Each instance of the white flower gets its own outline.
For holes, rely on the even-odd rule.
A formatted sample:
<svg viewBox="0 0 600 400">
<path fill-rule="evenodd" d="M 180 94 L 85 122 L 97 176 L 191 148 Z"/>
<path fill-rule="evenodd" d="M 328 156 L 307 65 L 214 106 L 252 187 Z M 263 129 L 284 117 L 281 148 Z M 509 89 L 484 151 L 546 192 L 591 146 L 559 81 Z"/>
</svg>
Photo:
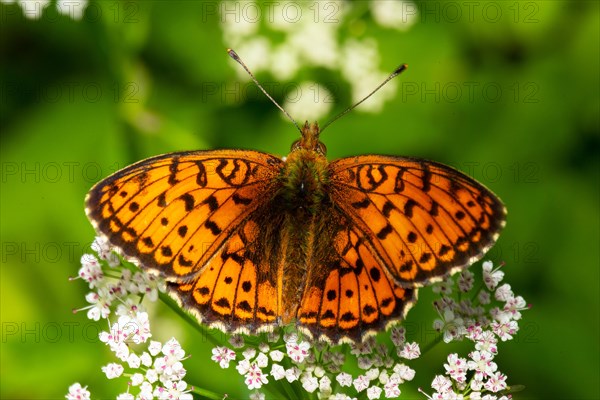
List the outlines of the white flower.
<svg viewBox="0 0 600 400">
<path fill-rule="evenodd" d="M 308 351 L 310 347 L 309 342 L 303 341 L 299 343 L 286 343 L 287 352 L 288 356 L 297 363 L 302 363 L 307 356 L 308 355 Z"/>
<path fill-rule="evenodd" d="M 258 367 L 263 368 L 267 367 L 269 361 L 267 356 L 263 353 L 262 352 L 258 354 L 255 361 Z"/>
<path fill-rule="evenodd" d="M 442 320 L 438 319 L 434 321 L 433 327 L 438 331 L 443 331 L 443 338 L 444 342 L 448 343 L 455 339 L 459 339 L 466 334 L 466 329 L 464 325 L 463 319 L 455 316 L 454 312 L 450 310 L 446 309 L 443 313 Z"/>
<path fill-rule="evenodd" d="M 331 380 L 328 376 L 324 375 L 319 381 L 319 389 L 321 393 L 324 393 L 331 392 L 332 389 L 331 384 Z"/>
<path fill-rule="evenodd" d="M 156 341 L 151 341 L 149 345 L 148 346 L 148 350 L 151 356 L 155 356 L 159 354 L 160 353 L 162 349 L 162 345 L 160 342 Z"/>
<path fill-rule="evenodd" d="M 368 378 L 364 375 L 359 375 L 353 382 L 353 386 L 355 387 L 356 391 L 360 393 L 362 391 L 368 388 L 369 386 L 369 382 Z"/>
<path fill-rule="evenodd" d="M 98 321 L 102 318 L 105 319 L 109 316 L 111 311 L 110 308 L 112 296 L 108 292 L 105 288 L 101 288 L 96 292 L 92 292 L 88 293 L 85 297 L 86 301 L 91 304 L 88 311 L 87 316 L 90 320 Z"/>
<path fill-rule="evenodd" d="M 286 370 L 285 373 L 286 380 L 291 383 L 299 379 L 301 372 L 298 367 L 293 367 Z"/>
<path fill-rule="evenodd" d="M 399 384 L 397 381 L 393 380 L 390 379 L 384 386 L 385 396 L 387 398 L 396 398 L 400 396 L 401 392 L 399 388 Z"/>
<path fill-rule="evenodd" d="M 503 341 L 512 340 L 513 336 L 518 330 L 518 325 L 516 321 L 510 321 L 505 323 L 493 322 L 491 326 L 492 326 L 493 332 Z"/>
<path fill-rule="evenodd" d="M 500 271 L 499 267 L 493 271 L 493 264 L 491 261 L 487 261 L 482 264 L 483 274 L 483 279 L 486 286 L 489 290 L 494 290 L 498 284 L 504 277 L 504 272 Z"/>
<path fill-rule="evenodd" d="M 514 297 L 514 294 L 509 284 L 504 284 L 500 286 L 495 290 L 495 296 L 496 300 L 505 302 Z"/>
<path fill-rule="evenodd" d="M 490 391 L 495 393 L 507 388 L 506 381 L 507 376 L 498 371 L 490 376 L 488 380 L 484 384 L 484 388 Z"/>
<path fill-rule="evenodd" d="M 131 382 L 132 386 L 137 386 L 141 385 L 144 381 L 144 375 L 140 373 L 134 373 L 131 377 Z"/>
<path fill-rule="evenodd" d="M 122 365 L 115 363 L 111 363 L 101 368 L 103 372 L 104 372 L 108 379 L 112 379 L 117 378 L 123 373 L 124 369 Z"/>
<path fill-rule="evenodd" d="M 466 381 L 466 376 L 467 364 L 465 358 L 459 358 L 457 354 L 453 353 L 448 356 L 448 363 L 443 365 L 447 372 L 450 377 L 457 382 L 462 383 Z"/>
<path fill-rule="evenodd" d="M 245 375 L 249 370 L 251 365 L 250 366 L 250 361 L 247 359 L 242 359 L 236 366 L 236 368 L 239 374 L 241 375 Z"/>
<path fill-rule="evenodd" d="M 127 362 L 130 368 L 136 369 L 140 367 L 141 363 L 141 360 L 139 356 L 138 356 L 134 353 L 130 353 L 127 359 Z"/>
<path fill-rule="evenodd" d="M 118 395 L 117 395 L 116 399 L 119 400 L 134 400 L 135 397 L 132 394 L 128 393 L 122 393 Z"/>
<path fill-rule="evenodd" d="M 418 12 L 417 6 L 412 1 L 394 0 L 372 0 L 370 3 L 371 12 L 374 19 L 378 24 L 384 27 L 404 31 L 411 27 L 417 20 Z"/>
<path fill-rule="evenodd" d="M 219 363 L 220 367 L 224 369 L 229 367 L 230 361 L 234 360 L 236 356 L 234 351 L 226 347 L 222 346 L 220 347 L 216 347 L 212 349 L 212 355 L 211 359 L 216 362 Z"/>
<path fill-rule="evenodd" d="M 265 400 L 266 398 L 264 393 L 261 393 L 257 391 L 256 391 L 251 394 L 250 395 L 249 399 L 252 400 Z"/>
<path fill-rule="evenodd" d="M 267 377 L 257 365 L 253 363 L 250 367 L 245 375 L 245 383 L 250 390 L 254 389 L 258 389 L 264 384 L 268 383 Z"/>
<path fill-rule="evenodd" d="M 307 391 L 307 392 L 312 393 L 319 387 L 318 380 L 316 377 L 310 375 L 306 375 L 301 378 L 302 387 Z"/>
<path fill-rule="evenodd" d="M 436 375 L 433 381 L 432 382 L 431 387 L 437 392 L 442 394 L 446 393 L 450 391 L 452 387 L 452 383 L 449 379 L 442 375 Z"/>
<path fill-rule="evenodd" d="M 60 13 L 68 16 L 74 20 L 81 20 L 83 16 L 84 11 L 88 3 L 88 0 L 58 0 L 56 5 L 59 12 Z"/>
<path fill-rule="evenodd" d="M 401 357 L 409 360 L 418 358 L 420 355 L 420 348 L 418 343 L 414 342 L 410 343 L 407 343 L 398 354 Z"/>
<path fill-rule="evenodd" d="M 394 373 L 404 381 L 411 381 L 414 377 L 416 373 L 415 370 L 411 369 L 411 368 L 404 364 L 396 364 L 393 369 Z"/>
<path fill-rule="evenodd" d="M 510 314 L 513 320 L 521 320 L 521 315 L 520 311 L 527 310 L 527 305 L 525 301 L 522 296 L 519 296 L 508 299 L 504 307 L 504 311 L 509 314 Z"/>
<path fill-rule="evenodd" d="M 179 343 L 175 338 L 172 338 L 166 342 L 162 349 L 163 356 L 155 359 L 154 364 L 155 369 L 162 375 L 161 380 L 162 381 L 166 379 L 171 380 L 179 380 L 187 373 L 181 362 L 185 357 L 185 352 L 181 347 Z"/>
<path fill-rule="evenodd" d="M 269 354 L 272 360 L 276 362 L 281 362 L 283 359 L 285 355 L 284 353 L 278 350 L 274 350 L 269 353 Z"/>
<path fill-rule="evenodd" d="M 256 355 L 256 349 L 252 347 L 250 347 L 245 350 L 244 350 L 242 354 L 244 358 L 245 359 L 249 360 L 255 357 Z"/>
<path fill-rule="evenodd" d="M 103 281 L 104 277 L 100 262 L 98 260 L 94 255 L 90 254 L 84 254 L 81 258 L 81 267 L 78 272 L 78 276 L 87 282 L 88 282 L 90 288 L 97 287 Z"/>
<path fill-rule="evenodd" d="M 350 387 L 352 384 L 352 376 L 345 372 L 341 372 L 343 373 L 339 373 L 336 377 L 336 381 L 343 387 Z"/>
<path fill-rule="evenodd" d="M 485 351 L 474 351 L 469 354 L 470 359 L 467 363 L 468 368 L 475 371 L 474 380 L 482 381 L 486 377 L 490 375 L 497 370 L 497 365 L 492 360 L 493 357 L 492 354 Z"/>
<path fill-rule="evenodd" d="M 379 399 L 383 390 L 380 387 L 376 386 L 372 386 L 367 389 L 367 395 L 368 399 L 372 400 L 375 399 Z"/>
<path fill-rule="evenodd" d="M 497 354 L 497 341 L 496 337 L 493 332 L 489 331 L 484 331 L 477 337 L 475 345 L 476 350 L 488 352 L 492 354 Z"/>
<path fill-rule="evenodd" d="M 271 370 L 270 375 L 276 380 L 280 380 L 284 378 L 285 378 L 285 370 L 282 365 L 277 364 L 273 364 Z"/>
<path fill-rule="evenodd" d="M 80 383 L 74 383 L 69 387 L 69 391 L 67 395 L 64 397 L 68 400 L 90 400 L 90 393 L 87 389 L 87 385 L 86 387 L 82 387 Z"/>
<path fill-rule="evenodd" d="M 105 238 L 101 237 L 96 237 L 91 245 L 91 249 L 95 251 L 101 259 L 106 260 L 111 268 L 120 265 L 120 261 L 117 255 L 112 251 L 112 247 Z"/>
</svg>

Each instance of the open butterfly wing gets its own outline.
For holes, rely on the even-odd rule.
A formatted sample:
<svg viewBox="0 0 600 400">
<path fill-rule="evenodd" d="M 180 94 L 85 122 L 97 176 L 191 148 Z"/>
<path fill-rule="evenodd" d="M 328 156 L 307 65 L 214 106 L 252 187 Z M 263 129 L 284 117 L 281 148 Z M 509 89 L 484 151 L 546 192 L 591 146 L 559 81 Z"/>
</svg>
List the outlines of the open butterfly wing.
<svg viewBox="0 0 600 400">
<path fill-rule="evenodd" d="M 240 223 L 259 206 L 259 200 L 271 191 L 282 161 L 274 156 L 252 151 L 221 150 L 174 153 L 146 159 L 118 172 L 99 183 L 90 191 L 86 199 L 86 211 L 97 232 L 106 237 L 124 256 L 143 268 L 153 270 L 171 281 L 183 282 L 194 278 L 235 231 Z"/>
<path fill-rule="evenodd" d="M 367 155 L 340 159 L 331 163 L 332 200 L 352 221 L 364 235 L 370 249 L 396 283 L 404 287 L 415 287 L 441 279 L 445 275 L 465 267 L 480 259 L 495 242 L 505 224 L 506 209 L 502 203 L 491 191 L 459 171 L 439 163 L 409 158 Z"/>
<path fill-rule="evenodd" d="M 403 288 L 396 284 L 393 279 L 386 274 L 383 266 L 369 247 L 364 234 L 345 217 L 332 212 L 330 219 L 340 219 L 337 223 L 330 224 L 342 227 L 333 238 L 333 251 L 327 264 L 315 266 L 312 270 L 325 272 L 321 274 L 315 274 L 308 277 L 307 288 L 298 311 L 298 322 L 300 327 L 308 331 L 313 337 L 327 340 L 333 343 L 361 341 L 366 337 L 374 334 L 403 319 L 408 311 L 416 301 L 417 289 Z M 318 264 L 324 260 L 316 260 Z"/>
</svg>

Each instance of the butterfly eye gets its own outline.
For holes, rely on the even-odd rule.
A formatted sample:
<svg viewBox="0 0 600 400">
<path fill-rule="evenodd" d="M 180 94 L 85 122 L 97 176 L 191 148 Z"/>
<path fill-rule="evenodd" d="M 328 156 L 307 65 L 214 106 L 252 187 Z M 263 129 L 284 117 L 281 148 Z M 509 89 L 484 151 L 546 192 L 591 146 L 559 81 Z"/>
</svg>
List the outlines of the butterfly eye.
<svg viewBox="0 0 600 400">
<path fill-rule="evenodd" d="M 317 152 L 325 156 L 327 152 L 327 149 L 325 144 L 321 142 L 318 142 L 317 148 Z"/>
</svg>

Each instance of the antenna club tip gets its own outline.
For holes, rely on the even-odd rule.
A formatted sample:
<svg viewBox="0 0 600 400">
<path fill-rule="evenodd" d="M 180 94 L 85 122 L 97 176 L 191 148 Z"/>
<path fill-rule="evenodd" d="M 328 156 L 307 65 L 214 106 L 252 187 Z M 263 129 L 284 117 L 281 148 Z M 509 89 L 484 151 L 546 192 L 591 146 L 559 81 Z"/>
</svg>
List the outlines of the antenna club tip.
<svg viewBox="0 0 600 400">
<path fill-rule="evenodd" d="M 408 68 L 408 66 L 407 64 L 403 64 L 399 66 L 394 72 L 395 74 L 399 74 Z"/>
<path fill-rule="evenodd" d="M 239 56 L 237 54 L 233 49 L 229 48 L 227 48 L 227 52 L 231 58 L 232 57 L 235 61 L 239 60 Z"/>
</svg>

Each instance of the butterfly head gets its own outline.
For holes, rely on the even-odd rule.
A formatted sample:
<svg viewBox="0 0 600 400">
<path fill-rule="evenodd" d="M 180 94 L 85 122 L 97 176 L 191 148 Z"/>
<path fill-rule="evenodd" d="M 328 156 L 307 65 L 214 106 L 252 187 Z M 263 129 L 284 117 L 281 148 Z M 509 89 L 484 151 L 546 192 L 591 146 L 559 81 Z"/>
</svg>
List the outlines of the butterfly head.
<svg viewBox="0 0 600 400">
<path fill-rule="evenodd" d="M 298 140 L 293 143 L 291 147 L 292 152 L 302 149 L 310 151 L 314 151 L 323 156 L 325 156 L 327 151 L 326 147 L 319 139 L 320 130 L 317 122 L 309 124 L 307 120 L 304 125 L 301 129 L 301 133 L 302 137 Z"/>
</svg>

